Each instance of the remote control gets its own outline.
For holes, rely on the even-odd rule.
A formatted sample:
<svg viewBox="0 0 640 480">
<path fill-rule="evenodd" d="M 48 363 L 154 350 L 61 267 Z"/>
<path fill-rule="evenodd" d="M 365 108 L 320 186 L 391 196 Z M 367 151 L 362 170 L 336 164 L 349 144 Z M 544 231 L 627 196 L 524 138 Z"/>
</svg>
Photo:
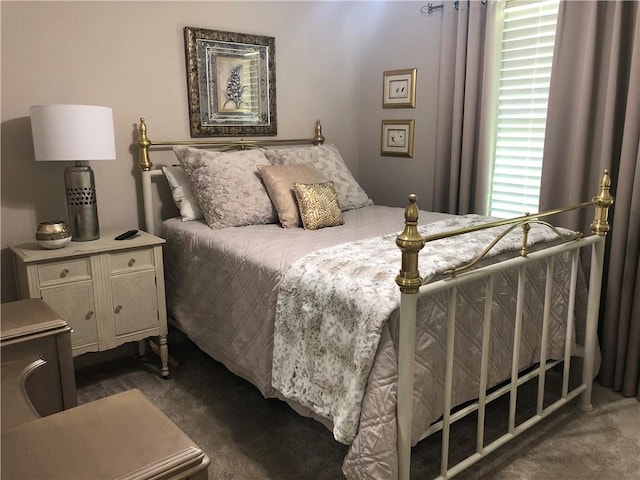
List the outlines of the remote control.
<svg viewBox="0 0 640 480">
<path fill-rule="evenodd" d="M 115 240 L 124 240 L 130 238 L 134 236 L 138 233 L 138 230 L 129 230 L 115 237 Z"/>
</svg>

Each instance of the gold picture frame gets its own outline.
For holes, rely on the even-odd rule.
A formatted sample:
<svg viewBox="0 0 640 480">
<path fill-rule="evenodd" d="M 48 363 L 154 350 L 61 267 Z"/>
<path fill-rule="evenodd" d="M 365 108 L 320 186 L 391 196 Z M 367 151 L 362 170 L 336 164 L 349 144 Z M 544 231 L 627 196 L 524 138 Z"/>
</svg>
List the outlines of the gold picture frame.
<svg viewBox="0 0 640 480">
<path fill-rule="evenodd" d="M 415 108 L 416 102 L 416 91 L 417 69 L 413 68 L 403 70 L 385 71 L 383 75 L 383 108 Z"/>
<path fill-rule="evenodd" d="M 186 26 L 184 30 L 190 127 L 192 137 L 266 135 L 277 135 L 275 57 L 275 37 L 203 29 Z"/>
<path fill-rule="evenodd" d="M 410 120 L 383 120 L 381 131 L 381 155 L 386 156 L 413 157 L 414 131 L 414 125 L 415 121 L 412 119 Z"/>
</svg>

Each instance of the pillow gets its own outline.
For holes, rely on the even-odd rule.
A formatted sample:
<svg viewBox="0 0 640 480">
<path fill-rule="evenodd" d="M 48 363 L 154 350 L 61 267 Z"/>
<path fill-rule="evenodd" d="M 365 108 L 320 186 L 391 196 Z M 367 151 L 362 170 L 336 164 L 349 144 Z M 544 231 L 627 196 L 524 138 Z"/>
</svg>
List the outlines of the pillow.
<svg viewBox="0 0 640 480">
<path fill-rule="evenodd" d="M 247 225 L 275 223 L 277 219 L 275 210 L 257 171 L 257 166 L 270 164 L 260 150 L 248 150 L 233 152 L 215 152 L 183 146 L 175 146 L 174 151 L 188 177 L 207 224 L 214 229 Z"/>
<path fill-rule="evenodd" d="M 374 204 L 349 171 L 337 148 L 331 144 L 315 146 L 279 149 L 268 149 L 264 151 L 265 156 L 275 165 L 281 165 L 307 163 L 313 164 L 321 174 L 323 182 L 334 181 L 338 200 L 343 211 Z"/>
<path fill-rule="evenodd" d="M 203 218 L 203 214 L 198 204 L 187 176 L 182 166 L 174 166 L 163 166 L 162 170 L 168 182 L 171 189 L 173 199 L 180 212 L 183 221 L 198 220 Z"/>
<path fill-rule="evenodd" d="M 311 164 L 300 164 L 298 165 L 274 165 L 268 166 L 258 165 L 258 170 L 265 185 L 270 198 L 276 209 L 278 217 L 282 226 L 286 228 L 294 228 L 302 226 L 298 206 L 293 187 L 293 182 L 308 183 L 317 183 L 321 181 L 321 178 L 315 167 Z"/>
<path fill-rule="evenodd" d="M 305 229 L 310 230 L 315 230 L 320 228 L 340 225 L 344 224 L 343 214 L 337 198 L 334 182 L 330 182 L 311 184 L 306 184 L 294 182 L 294 191 L 299 205 L 300 215 Z"/>
</svg>

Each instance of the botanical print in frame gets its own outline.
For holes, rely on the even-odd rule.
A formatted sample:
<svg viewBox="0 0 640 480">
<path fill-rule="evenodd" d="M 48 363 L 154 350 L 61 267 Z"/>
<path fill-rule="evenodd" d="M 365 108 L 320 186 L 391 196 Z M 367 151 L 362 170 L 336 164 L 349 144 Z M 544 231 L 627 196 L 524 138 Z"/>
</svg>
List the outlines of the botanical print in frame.
<svg viewBox="0 0 640 480">
<path fill-rule="evenodd" d="M 414 129 L 414 120 L 383 120 L 381 134 L 381 156 L 390 156 L 413 157 Z"/>
<path fill-rule="evenodd" d="M 384 72 L 383 79 L 383 108 L 415 108 L 416 100 L 416 86 L 417 68 L 412 69 L 389 71 Z"/>
<path fill-rule="evenodd" d="M 191 137 L 230 136 L 241 136 L 250 135 L 262 136 L 277 135 L 275 57 L 275 37 L 210 30 L 192 27 L 184 27 L 186 58 L 190 127 Z"/>
</svg>

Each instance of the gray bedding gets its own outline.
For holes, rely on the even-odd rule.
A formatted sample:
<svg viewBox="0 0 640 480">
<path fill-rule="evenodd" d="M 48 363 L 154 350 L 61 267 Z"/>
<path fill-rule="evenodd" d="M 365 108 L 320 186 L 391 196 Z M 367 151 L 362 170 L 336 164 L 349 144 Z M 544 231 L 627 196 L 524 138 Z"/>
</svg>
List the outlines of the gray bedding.
<svg viewBox="0 0 640 480">
<path fill-rule="evenodd" d="M 168 311 L 177 324 L 201 349 L 256 386 L 265 397 L 282 397 L 271 385 L 274 326 L 279 283 L 285 270 L 298 259 L 318 249 L 400 231 L 403 226 L 403 209 L 378 206 L 371 206 L 345 212 L 344 226 L 311 231 L 300 229 L 284 229 L 275 224 L 212 230 L 203 223 L 172 219 L 164 222 L 161 235 L 168 240 L 165 249 L 165 269 Z M 396 310 L 383 327 L 362 404 L 359 427 L 343 466 L 347 478 L 391 479 L 396 477 L 396 459 L 395 386 L 398 315 Z M 426 313 L 418 321 L 416 377 L 426 381 L 416 386 L 414 393 L 414 443 L 419 439 L 425 428 L 442 414 L 442 395 L 444 346 L 443 328 L 446 302 L 437 297 L 424 302 L 418 307 Z M 477 397 L 481 313 L 484 300 L 482 289 L 467 288 L 463 291 L 465 318 L 456 345 L 456 377 L 454 381 L 454 405 Z M 514 278 L 504 275 L 496 285 L 496 308 L 492 325 L 492 362 L 489 373 L 493 384 L 501 380 L 510 372 L 513 328 L 509 319 L 516 305 L 513 293 Z M 540 330 L 535 321 L 525 321 L 520 355 L 521 367 L 537 361 Z M 550 356 L 558 358 L 564 338 L 564 327 L 560 321 L 552 324 Z M 531 297 L 525 319 L 537 317 L 542 308 L 542 289 L 531 288 Z M 566 318 L 566 292 L 558 288 L 553 310 L 561 320 Z M 420 223 L 425 224 L 451 217 L 443 214 L 420 212 Z M 544 275 L 540 268 L 528 272 L 532 286 Z M 561 281 L 566 280 L 567 268 L 559 268 Z M 398 250 L 398 270 L 400 265 L 400 254 Z"/>
<path fill-rule="evenodd" d="M 182 331 L 204 351 L 227 366 L 230 370 L 254 384 L 266 398 L 275 396 L 275 391 L 271 385 L 272 338 L 279 281 L 285 269 L 298 259 L 318 249 L 402 230 L 404 223 L 403 209 L 379 206 L 372 206 L 344 212 L 345 224 L 339 227 L 310 231 L 299 228 L 285 229 L 276 224 L 247 226 L 213 230 L 203 223 L 197 221 L 183 222 L 177 218 L 165 220 L 160 235 L 167 240 L 164 252 L 166 288 L 168 312 Z M 444 214 L 421 212 L 420 223 L 439 220 L 449 217 Z"/>
</svg>

